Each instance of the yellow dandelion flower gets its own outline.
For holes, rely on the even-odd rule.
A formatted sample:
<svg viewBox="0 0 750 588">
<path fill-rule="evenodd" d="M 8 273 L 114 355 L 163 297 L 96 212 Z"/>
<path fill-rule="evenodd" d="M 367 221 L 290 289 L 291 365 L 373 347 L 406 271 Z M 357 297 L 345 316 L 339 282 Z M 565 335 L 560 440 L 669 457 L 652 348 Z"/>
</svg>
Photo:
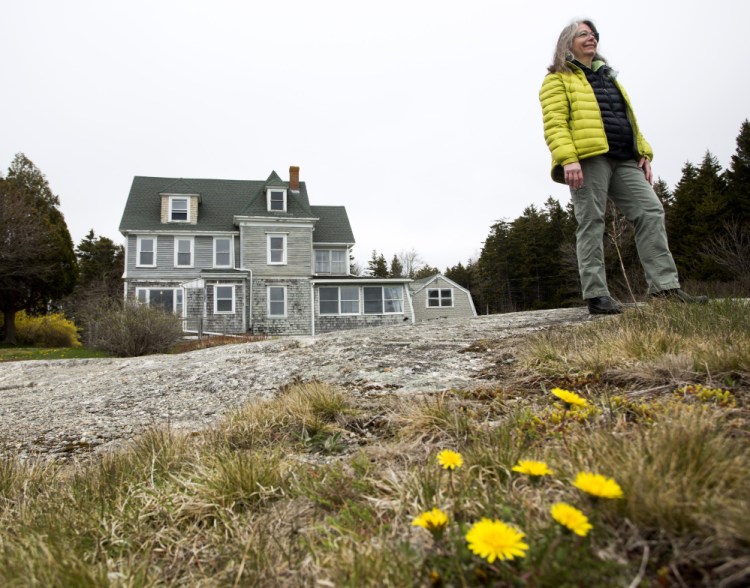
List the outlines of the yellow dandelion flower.
<svg viewBox="0 0 750 588">
<path fill-rule="evenodd" d="M 518 472 L 533 477 L 537 477 L 553 475 L 553 471 L 544 462 L 529 460 L 519 460 L 518 464 L 513 467 L 512 471 Z"/>
<path fill-rule="evenodd" d="M 575 406 L 585 407 L 589 404 L 585 399 L 578 395 L 572 392 L 558 388 L 553 388 L 550 393 L 552 394 L 561 400 L 565 403 L 566 407 Z"/>
<path fill-rule="evenodd" d="M 421 527 L 433 533 L 442 532 L 448 524 L 449 520 L 446 514 L 438 508 L 434 508 L 430 511 L 427 511 L 414 518 L 411 525 Z"/>
<path fill-rule="evenodd" d="M 623 498 L 623 493 L 621 488 L 615 480 L 602 475 L 589 472 L 579 472 L 573 483 L 573 486 L 597 498 Z"/>
<path fill-rule="evenodd" d="M 484 518 L 472 526 L 465 536 L 469 549 L 475 554 L 492 563 L 497 559 L 504 560 L 511 560 L 517 557 L 524 557 L 530 546 L 522 541 L 526 534 L 501 521 Z"/>
<path fill-rule="evenodd" d="M 438 464 L 444 469 L 453 470 L 462 466 L 463 464 L 463 458 L 460 453 L 450 450 L 442 450 L 437 456 Z"/>
<path fill-rule="evenodd" d="M 586 536 L 593 527 L 589 522 L 587 517 L 579 510 L 572 506 L 562 502 L 554 504 L 551 508 L 551 514 L 554 520 L 572 532 L 582 537 Z"/>
</svg>

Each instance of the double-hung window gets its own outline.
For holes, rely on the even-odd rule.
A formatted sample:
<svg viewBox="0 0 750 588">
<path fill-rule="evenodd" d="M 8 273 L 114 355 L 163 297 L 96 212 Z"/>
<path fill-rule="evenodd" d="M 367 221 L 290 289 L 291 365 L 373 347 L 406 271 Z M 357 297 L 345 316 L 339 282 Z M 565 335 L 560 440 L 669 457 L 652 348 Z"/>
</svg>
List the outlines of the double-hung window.
<svg viewBox="0 0 750 588">
<path fill-rule="evenodd" d="M 235 289 L 233 285 L 224 286 L 216 285 L 214 288 L 214 314 L 230 314 L 234 313 L 235 300 L 234 297 Z"/>
<path fill-rule="evenodd" d="M 156 267 L 156 237 L 137 237 L 137 266 L 142 267 Z"/>
<path fill-rule="evenodd" d="M 225 268 L 233 266 L 232 259 L 232 237 L 214 237 L 214 267 L 223 267 Z"/>
<path fill-rule="evenodd" d="M 194 239 L 191 237 L 175 237 L 175 256 L 174 261 L 175 267 L 193 267 L 193 259 Z"/>
<path fill-rule="evenodd" d="M 320 274 L 347 274 L 347 258 L 346 251 L 342 250 L 315 250 L 315 273 Z"/>
<path fill-rule="evenodd" d="M 286 212 L 287 208 L 287 197 L 285 189 L 267 189 L 267 206 L 268 211 L 281 212 Z"/>
<path fill-rule="evenodd" d="M 436 288 L 427 290 L 427 303 L 428 307 L 453 307 L 453 290 L 450 288 L 444 288 L 440 289 Z"/>
<path fill-rule="evenodd" d="M 286 286 L 269 286 L 267 289 L 267 294 L 268 304 L 267 311 L 269 317 L 281 318 L 286 317 L 287 312 L 286 305 Z"/>
<path fill-rule="evenodd" d="M 347 273 L 346 268 L 346 251 L 338 249 L 315 249 L 315 274 L 340 274 L 344 275 Z"/>
<path fill-rule="evenodd" d="M 389 287 L 385 286 L 383 287 L 364 287 L 364 310 L 365 314 L 394 314 L 403 312 L 403 289 L 401 286 Z"/>
<path fill-rule="evenodd" d="M 287 262 L 287 235 L 283 234 L 267 234 L 267 263 L 271 265 L 285 265 Z"/>
<path fill-rule="evenodd" d="M 319 311 L 321 315 L 348 315 L 359 314 L 360 310 L 359 297 L 359 287 L 345 286 L 340 287 L 321 287 L 319 290 Z"/>
<path fill-rule="evenodd" d="M 189 213 L 189 202 L 187 197 L 170 197 L 169 202 L 169 219 L 173 222 L 187 222 Z"/>
<path fill-rule="evenodd" d="M 315 273 L 319 274 L 330 273 L 330 250 L 315 250 Z"/>
</svg>

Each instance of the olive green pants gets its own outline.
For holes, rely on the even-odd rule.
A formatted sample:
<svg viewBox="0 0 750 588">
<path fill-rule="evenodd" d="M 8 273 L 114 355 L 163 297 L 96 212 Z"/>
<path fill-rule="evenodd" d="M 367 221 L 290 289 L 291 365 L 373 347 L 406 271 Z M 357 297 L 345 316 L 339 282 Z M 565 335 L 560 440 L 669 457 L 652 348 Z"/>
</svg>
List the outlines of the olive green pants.
<svg viewBox="0 0 750 588">
<path fill-rule="evenodd" d="M 609 295 L 606 278 L 603 245 L 606 203 L 608 196 L 634 227 L 636 245 L 641 264 L 644 270 L 649 293 L 680 287 L 676 267 L 668 246 L 662 205 L 636 161 L 616 161 L 603 156 L 597 156 L 581 161 L 584 186 L 571 192 L 577 224 L 576 241 L 577 256 L 583 299 Z"/>
</svg>

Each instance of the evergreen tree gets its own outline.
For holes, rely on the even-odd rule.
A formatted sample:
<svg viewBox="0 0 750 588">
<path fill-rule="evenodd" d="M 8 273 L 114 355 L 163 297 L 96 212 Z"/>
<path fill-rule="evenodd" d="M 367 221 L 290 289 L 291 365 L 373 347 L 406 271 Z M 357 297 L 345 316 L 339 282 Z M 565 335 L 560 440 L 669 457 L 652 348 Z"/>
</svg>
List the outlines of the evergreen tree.
<svg viewBox="0 0 750 588">
<path fill-rule="evenodd" d="M 122 298 L 122 277 L 124 270 L 124 250 L 122 245 L 116 245 L 111 239 L 102 236 L 96 237 L 92 228 L 87 235 L 76 248 L 76 253 L 79 266 L 79 275 L 78 286 L 88 289 L 93 289 L 111 298 Z"/>
<path fill-rule="evenodd" d="M 491 227 L 490 232 L 483 245 L 477 265 L 479 307 L 485 313 L 511 311 L 517 309 L 513 299 L 510 283 L 510 257 L 512 252 L 509 247 L 511 226 L 508 221 L 503 220 L 495 223 Z"/>
<path fill-rule="evenodd" d="M 52 304 L 71 292 L 75 284 L 77 276 L 77 266 L 71 238 L 63 216 L 59 208 L 59 198 L 53 194 L 43 173 L 25 155 L 18 153 L 12 162 L 5 179 L 0 178 L 0 309 L 4 316 L 4 339 L 6 343 L 15 343 L 15 313 L 24 309 L 31 312 L 46 312 Z"/>
<path fill-rule="evenodd" d="M 461 262 L 451 268 L 447 268 L 444 274 L 445 276 L 466 289 L 471 289 L 472 279 L 470 267 L 471 265 L 471 260 L 466 268 Z"/>
<path fill-rule="evenodd" d="M 403 267 L 398 257 L 395 253 L 391 261 L 389 273 L 389 277 L 394 278 L 399 278 L 403 277 Z"/>
<path fill-rule="evenodd" d="M 718 161 L 711 153 L 707 151 L 699 169 L 688 163 L 683 167 L 683 176 L 674 192 L 674 202 L 671 208 L 668 234 L 672 252 L 682 277 L 703 280 L 725 279 L 729 277 L 726 270 L 705 254 L 705 246 L 712 237 L 722 234 L 727 216 L 727 185 Z"/>
<path fill-rule="evenodd" d="M 673 195 L 667 183 L 663 179 L 659 178 L 653 183 L 653 189 L 661 203 L 667 212 L 673 202 Z"/>
<path fill-rule="evenodd" d="M 371 258 L 368 263 L 368 270 L 371 276 L 381 278 L 388 278 L 388 265 L 384 256 L 382 253 L 378 254 L 374 249 Z"/>
<path fill-rule="evenodd" d="M 750 121 L 745 120 L 742 124 L 736 140 L 737 147 L 735 154 L 731 156 L 730 166 L 726 173 L 727 187 L 727 221 L 731 221 L 747 228 L 750 224 Z"/>
<path fill-rule="evenodd" d="M 415 271 L 412 279 L 416 280 L 421 279 L 432 276 L 436 274 L 440 273 L 439 269 L 432 267 L 429 264 L 425 264 Z"/>
</svg>

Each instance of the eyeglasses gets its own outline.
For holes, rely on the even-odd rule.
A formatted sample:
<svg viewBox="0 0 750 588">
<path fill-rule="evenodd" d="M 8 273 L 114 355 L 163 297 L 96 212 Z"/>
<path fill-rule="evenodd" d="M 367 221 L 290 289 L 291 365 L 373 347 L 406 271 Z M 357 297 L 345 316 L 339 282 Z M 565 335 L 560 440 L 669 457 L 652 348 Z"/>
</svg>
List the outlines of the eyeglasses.
<svg viewBox="0 0 750 588">
<path fill-rule="evenodd" d="M 575 36 L 576 39 L 584 39 L 589 37 L 593 37 L 598 43 L 600 36 L 598 32 L 593 32 L 584 30 L 576 33 Z"/>
</svg>

